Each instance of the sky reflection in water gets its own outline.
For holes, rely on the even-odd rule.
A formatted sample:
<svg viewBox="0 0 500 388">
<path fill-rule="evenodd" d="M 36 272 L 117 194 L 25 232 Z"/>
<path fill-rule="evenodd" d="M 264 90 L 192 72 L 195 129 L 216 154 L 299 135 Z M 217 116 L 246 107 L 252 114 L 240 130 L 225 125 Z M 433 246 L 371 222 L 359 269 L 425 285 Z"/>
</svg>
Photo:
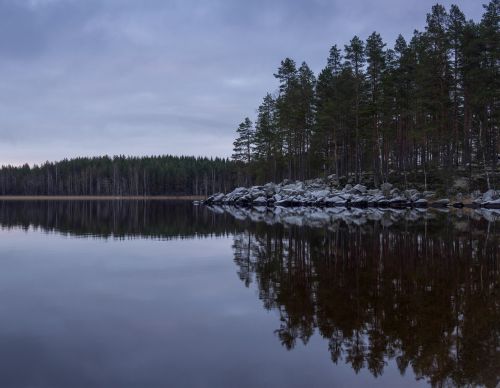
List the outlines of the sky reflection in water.
<svg viewBox="0 0 500 388">
<path fill-rule="evenodd" d="M 400 215 L 331 217 L 328 223 L 301 225 L 277 220 L 273 214 L 231 208 L 209 209 L 185 203 L 147 202 L 5 202 L 0 203 L 0 257 L 2 268 L 0 272 L 0 387 L 39 387 L 281 386 L 412 386 L 447 383 L 495 386 L 500 378 L 499 223 L 494 215 L 436 213 L 431 216 Z"/>
</svg>

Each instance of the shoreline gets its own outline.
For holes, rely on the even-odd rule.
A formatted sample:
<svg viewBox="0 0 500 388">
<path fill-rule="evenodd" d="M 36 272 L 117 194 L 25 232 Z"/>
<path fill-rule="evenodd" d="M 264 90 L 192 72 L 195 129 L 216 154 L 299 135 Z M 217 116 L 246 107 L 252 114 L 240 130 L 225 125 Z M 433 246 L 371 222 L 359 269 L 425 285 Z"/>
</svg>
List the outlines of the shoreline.
<svg viewBox="0 0 500 388">
<path fill-rule="evenodd" d="M 326 179 L 318 178 L 313 180 L 292 182 L 287 180 L 278 184 L 270 182 L 262 186 L 240 187 L 229 193 L 217 193 L 204 200 L 203 204 L 214 205 L 261 206 L 270 207 L 331 207 L 364 208 L 425 208 L 430 207 L 441 208 L 454 207 L 458 208 L 469 207 L 476 208 L 480 207 L 496 209 L 500 209 L 500 192 L 491 189 L 483 193 L 478 191 L 464 195 L 458 192 L 448 198 L 437 195 L 435 191 L 427 191 L 421 192 L 416 189 L 399 189 L 387 181 L 378 188 L 369 188 L 361 184 L 352 185 L 348 184 L 342 187 Z"/>
<path fill-rule="evenodd" d="M 134 201 L 141 200 L 145 201 L 156 200 L 168 200 L 191 201 L 201 201 L 206 199 L 206 196 L 90 196 L 86 195 L 78 196 L 58 196 L 28 195 L 22 196 L 11 195 L 1 196 L 0 194 L 0 202 L 3 201 Z"/>
</svg>

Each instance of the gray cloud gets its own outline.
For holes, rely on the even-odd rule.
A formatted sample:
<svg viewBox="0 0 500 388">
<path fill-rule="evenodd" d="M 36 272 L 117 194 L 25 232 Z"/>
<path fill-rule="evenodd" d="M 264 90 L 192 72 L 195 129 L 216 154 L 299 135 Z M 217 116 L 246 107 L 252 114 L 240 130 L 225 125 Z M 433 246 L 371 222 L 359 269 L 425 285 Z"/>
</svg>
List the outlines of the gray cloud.
<svg viewBox="0 0 500 388">
<path fill-rule="evenodd" d="M 245 115 L 253 116 L 262 96 L 277 87 L 272 75 L 283 57 L 291 56 L 298 61 L 306 60 L 317 73 L 323 66 L 330 46 L 335 43 L 343 46 L 355 33 L 363 38 L 376 29 L 390 45 L 400 32 L 409 37 L 414 29 L 423 29 L 426 14 L 435 1 L 363 0 L 271 0 L 84 0 L 0 0 L 0 163 L 40 162 L 75 156 L 107 154 L 162 154 L 230 155 L 234 128 Z M 479 1 L 456 1 L 469 18 L 479 19 L 483 9 Z"/>
</svg>

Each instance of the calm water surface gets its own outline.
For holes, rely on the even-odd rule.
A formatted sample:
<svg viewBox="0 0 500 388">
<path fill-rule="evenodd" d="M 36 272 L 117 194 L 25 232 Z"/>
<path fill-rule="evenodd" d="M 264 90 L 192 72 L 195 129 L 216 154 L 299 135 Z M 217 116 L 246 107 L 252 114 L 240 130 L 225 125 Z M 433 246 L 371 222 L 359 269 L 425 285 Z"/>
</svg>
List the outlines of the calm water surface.
<svg viewBox="0 0 500 388">
<path fill-rule="evenodd" d="M 500 380 L 500 213 L 488 212 L 342 211 L 269 214 L 264 209 L 204 208 L 181 202 L 0 202 L 0 387 L 345 387 L 496 386 Z"/>
</svg>

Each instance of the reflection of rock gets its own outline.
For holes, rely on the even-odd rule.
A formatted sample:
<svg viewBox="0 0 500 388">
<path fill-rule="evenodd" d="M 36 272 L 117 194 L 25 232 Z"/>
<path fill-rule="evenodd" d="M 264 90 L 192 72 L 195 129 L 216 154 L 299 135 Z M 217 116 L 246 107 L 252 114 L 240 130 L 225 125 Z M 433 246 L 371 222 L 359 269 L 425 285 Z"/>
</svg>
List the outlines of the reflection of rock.
<svg viewBox="0 0 500 388">
<path fill-rule="evenodd" d="M 434 220 L 438 214 L 450 214 L 449 208 L 421 209 L 391 209 L 367 208 L 363 209 L 355 208 L 331 207 L 324 208 L 314 207 L 284 207 L 280 206 L 269 208 L 264 206 L 254 207 L 238 207 L 230 205 L 210 205 L 208 208 L 219 214 L 226 212 L 238 220 L 250 220 L 254 222 L 263 222 L 269 225 L 280 224 L 287 226 L 331 227 L 340 222 L 355 225 L 363 225 L 369 222 L 378 222 L 386 228 L 401 221 L 415 222 L 421 220 Z M 492 222 L 500 221 L 500 210 L 482 208 L 473 210 L 467 209 L 468 214 Z M 463 217 L 463 210 L 457 210 L 452 213 L 457 217 Z"/>
<path fill-rule="evenodd" d="M 338 220 L 344 220 L 348 222 L 365 222 L 366 218 L 360 215 L 355 211 L 344 209 L 340 210 L 336 209 L 323 209 L 308 207 L 286 208 L 282 207 L 278 207 L 276 212 L 270 211 L 262 215 L 261 221 L 271 225 L 276 223 L 280 223 L 286 225 L 305 225 L 317 227 L 331 224 Z M 244 214 L 246 219 L 255 219 L 255 209 L 249 208 L 237 208 L 230 206 L 224 206 L 225 211 L 242 220 Z M 372 214 L 371 218 L 380 219 L 381 215 L 373 215 L 378 213 L 378 211 L 373 212 L 366 212 Z"/>
<path fill-rule="evenodd" d="M 500 209 L 500 199 L 496 199 L 494 200 L 486 201 L 483 205 L 484 207 L 492 209 Z"/>
<path fill-rule="evenodd" d="M 478 218 L 482 218 L 485 219 L 490 222 L 495 222 L 500 221 L 500 209 L 475 209 L 474 212 Z"/>
<path fill-rule="evenodd" d="M 415 207 L 423 208 L 427 207 L 428 203 L 427 199 L 423 198 L 422 198 L 415 201 Z"/>
</svg>

